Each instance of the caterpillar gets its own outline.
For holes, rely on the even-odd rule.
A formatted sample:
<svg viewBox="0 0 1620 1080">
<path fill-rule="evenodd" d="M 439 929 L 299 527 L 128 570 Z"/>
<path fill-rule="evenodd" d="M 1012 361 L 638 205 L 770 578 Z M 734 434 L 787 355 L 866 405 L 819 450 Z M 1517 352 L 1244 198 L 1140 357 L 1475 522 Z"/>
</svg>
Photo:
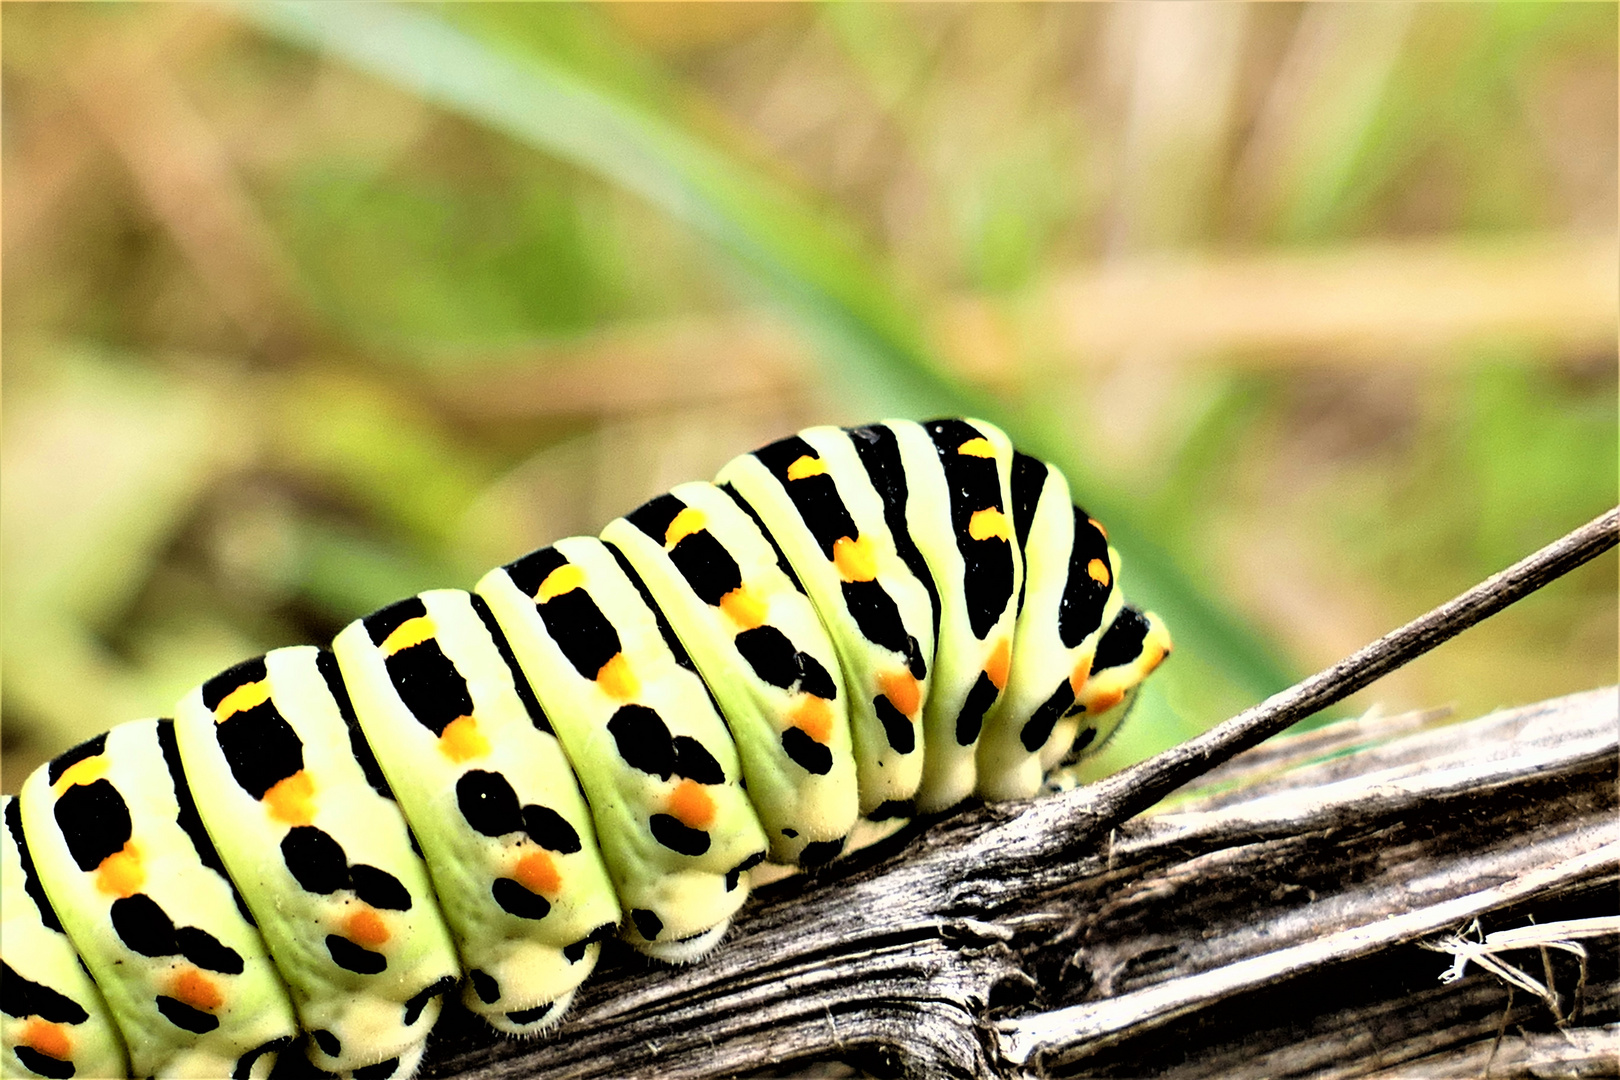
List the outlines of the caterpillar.
<svg viewBox="0 0 1620 1080">
<path fill-rule="evenodd" d="M 472 591 L 431 590 L 355 620 L 329 648 L 282 647 L 210 678 L 179 701 L 172 718 L 126 722 L 42 765 L 2 807 L 0 884 L 0 1068 L 6 1076 L 264 1076 L 298 1039 L 314 1069 L 371 1080 L 412 1075 L 446 996 L 452 992 L 500 1033 L 533 1036 L 555 1023 L 613 935 L 659 960 L 689 962 L 715 946 L 748 895 L 750 871 L 764 861 L 815 868 L 840 856 L 858 825 L 944 811 L 969 798 L 1023 799 L 1110 735 L 1142 680 L 1171 650 L 1163 620 L 1124 603 L 1118 555 L 1056 468 L 1015 450 L 1000 429 L 979 420 L 811 428 L 732 460 L 712 483 L 683 483 L 589 536 L 565 539 L 489 572 Z"/>
</svg>

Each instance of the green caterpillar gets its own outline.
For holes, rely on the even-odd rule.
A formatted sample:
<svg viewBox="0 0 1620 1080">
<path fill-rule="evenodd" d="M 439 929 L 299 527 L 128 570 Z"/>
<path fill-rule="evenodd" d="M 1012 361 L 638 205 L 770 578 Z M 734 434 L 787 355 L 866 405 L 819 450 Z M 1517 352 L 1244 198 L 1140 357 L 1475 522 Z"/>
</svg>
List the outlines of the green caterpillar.
<svg viewBox="0 0 1620 1080">
<path fill-rule="evenodd" d="M 571 537 L 488 573 L 472 592 L 437 589 L 351 623 L 327 650 L 282 648 L 211 678 L 179 702 L 173 719 L 128 722 L 39 768 L 2 808 L 0 1066 L 5 1076 L 265 1076 L 299 1034 L 316 1069 L 374 1080 L 411 1075 L 448 991 L 502 1032 L 530 1036 L 556 1022 L 613 934 L 664 961 L 691 961 L 714 946 L 749 893 L 749 870 L 764 860 L 811 867 L 838 857 L 858 824 L 944 810 L 969 797 L 1021 799 L 1112 732 L 1135 688 L 1171 648 L 1163 622 L 1123 603 L 1117 554 L 1055 468 L 1015 451 L 1002 431 L 976 420 L 811 428 L 732 461 L 712 484 L 688 483 L 609 524 L 599 538 Z"/>
</svg>

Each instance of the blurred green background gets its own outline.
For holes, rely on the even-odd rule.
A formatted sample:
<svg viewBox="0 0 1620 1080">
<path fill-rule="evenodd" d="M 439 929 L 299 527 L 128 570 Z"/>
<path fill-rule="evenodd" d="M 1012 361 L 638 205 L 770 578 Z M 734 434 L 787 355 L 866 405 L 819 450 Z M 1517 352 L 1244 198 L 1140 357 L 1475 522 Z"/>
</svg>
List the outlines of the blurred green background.
<svg viewBox="0 0 1620 1080">
<path fill-rule="evenodd" d="M 1116 767 L 1197 731 L 1400 624 L 1617 502 L 1615 5 L 1079 5 L 146 6 L 6 5 L 3 24 L 4 426 L 0 479 L 4 790 L 45 757 L 126 718 L 167 712 L 179 694 L 227 664 L 277 645 L 326 640 L 351 618 L 422 587 L 472 584 L 485 568 L 609 518 L 752 447 L 808 424 L 967 411 L 1002 423 L 1020 444 L 1058 460 L 1125 553 L 1125 589 L 1167 617 L 1179 648 L 1099 768 Z M 1452 705 L 1464 715 L 1616 681 L 1616 559 L 1612 554 L 1357 696 L 1349 710 Z"/>
</svg>

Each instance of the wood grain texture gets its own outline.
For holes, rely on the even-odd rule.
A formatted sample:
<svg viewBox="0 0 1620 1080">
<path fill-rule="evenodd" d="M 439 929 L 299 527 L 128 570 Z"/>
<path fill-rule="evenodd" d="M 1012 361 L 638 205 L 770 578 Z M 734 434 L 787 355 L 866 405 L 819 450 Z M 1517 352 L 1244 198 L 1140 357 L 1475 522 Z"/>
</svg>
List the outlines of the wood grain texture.
<svg viewBox="0 0 1620 1080">
<path fill-rule="evenodd" d="M 472 1077 L 717 1076 L 843 1060 L 869 1071 L 932 1075 L 1370 1076 L 1409 1065 L 1435 1075 L 1483 1058 L 1509 1005 L 1505 986 L 1479 970 L 1448 986 L 1437 981 L 1448 959 L 1416 946 L 1481 916 L 1490 929 L 1612 912 L 1620 873 L 1620 827 L 1614 812 L 1620 733 L 1620 692 L 1612 687 L 1458 724 L 1412 730 L 1409 717 L 1338 724 L 1334 736 L 1365 747 L 1348 755 L 1330 741 L 1326 760 L 1276 764 L 1292 742 L 1321 751 L 1320 732 L 1282 741 L 1257 754 L 1258 773 L 1246 778 L 1236 762 L 1218 787 L 1100 836 L 1090 834 L 1084 790 L 1025 804 L 980 807 L 897 839 L 856 867 L 765 888 L 715 955 L 688 969 L 657 968 L 616 948 L 556 1034 L 538 1042 L 495 1041 L 465 1015 L 446 1019 L 432 1044 L 426 1075 Z M 1620 1020 L 1613 941 L 1592 942 L 1580 1026 Z M 1584 1044 L 1599 1061 L 1615 1047 L 1612 1031 L 1581 1027 L 1583 1043 L 1556 1042 L 1560 1060 Z M 1553 1031 L 1546 1007 L 1522 994 L 1513 1002 L 1512 1023 Z M 1494 1076 L 1535 1056 L 1515 1034 Z M 1568 1011 L 1577 968 L 1558 959 L 1555 974 Z"/>
</svg>

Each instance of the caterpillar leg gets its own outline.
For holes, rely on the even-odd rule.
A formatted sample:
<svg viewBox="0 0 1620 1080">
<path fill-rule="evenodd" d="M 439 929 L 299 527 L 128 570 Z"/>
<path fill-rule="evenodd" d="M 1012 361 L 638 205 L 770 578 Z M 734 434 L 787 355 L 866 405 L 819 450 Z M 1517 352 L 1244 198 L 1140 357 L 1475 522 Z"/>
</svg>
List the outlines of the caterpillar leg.
<svg viewBox="0 0 1620 1080">
<path fill-rule="evenodd" d="M 701 959 L 716 948 L 731 924 L 730 917 L 706 930 L 678 940 L 655 940 L 640 945 L 641 951 L 654 958 L 670 964 L 686 964 Z"/>
</svg>

